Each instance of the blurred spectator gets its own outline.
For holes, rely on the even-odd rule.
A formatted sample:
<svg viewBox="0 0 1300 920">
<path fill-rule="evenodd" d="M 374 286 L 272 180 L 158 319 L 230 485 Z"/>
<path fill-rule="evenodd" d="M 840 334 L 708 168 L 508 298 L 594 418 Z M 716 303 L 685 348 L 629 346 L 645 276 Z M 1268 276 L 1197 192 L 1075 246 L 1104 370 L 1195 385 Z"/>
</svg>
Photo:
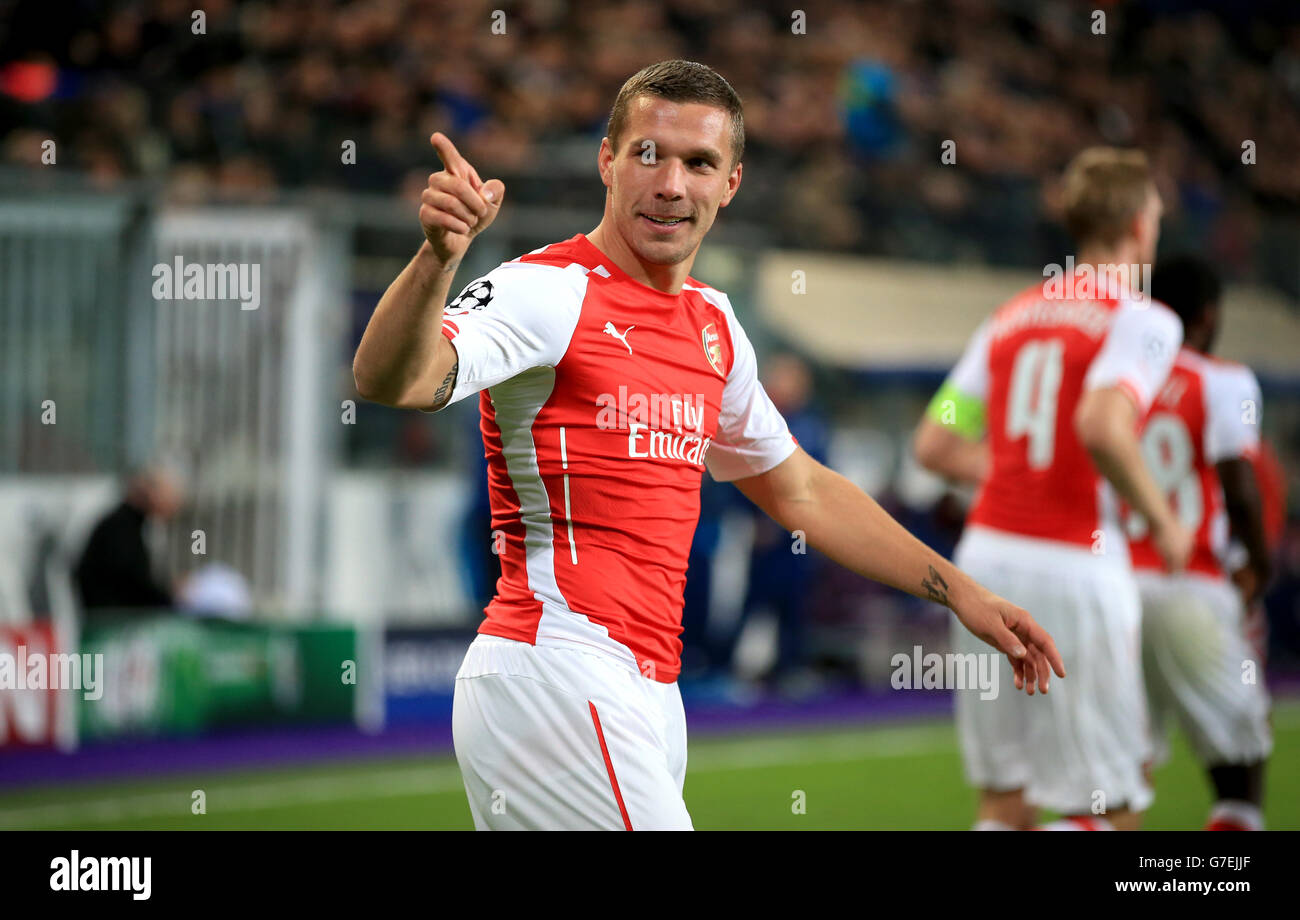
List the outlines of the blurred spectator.
<svg viewBox="0 0 1300 920">
<path fill-rule="evenodd" d="M 145 526 L 151 520 L 166 522 L 176 515 L 183 502 L 183 488 L 175 473 L 163 467 L 152 467 L 133 474 L 129 479 L 124 500 L 97 523 L 73 573 L 84 611 L 89 617 L 101 612 L 135 609 L 171 608 L 174 600 L 172 590 L 155 580 L 145 537 Z"/>
<path fill-rule="evenodd" d="M 776 687 L 797 692 L 807 680 L 805 652 L 806 615 L 815 577 L 823 558 L 800 538 L 786 532 L 774 521 L 751 504 L 754 515 L 754 537 L 750 560 L 748 587 L 742 613 L 725 648 L 725 660 L 730 660 L 746 623 L 755 612 L 765 611 L 774 615 L 777 622 L 777 655 L 764 680 Z M 827 422 L 812 401 L 812 374 L 807 364 L 795 354 L 784 353 L 771 355 L 762 371 L 763 385 L 801 447 L 819 462 L 825 462 L 829 436 Z"/>
<path fill-rule="evenodd" d="M 589 207 L 594 149 L 620 82 L 645 64 L 674 55 L 703 60 L 730 79 L 746 103 L 746 190 L 730 213 L 768 224 L 777 244 L 873 251 L 935 260 L 973 253 L 995 261 L 1036 262 L 1037 188 L 1081 148 L 1098 142 L 1147 148 L 1166 177 L 1166 210 L 1189 221 L 1187 245 L 1253 254 L 1252 229 L 1261 215 L 1293 214 L 1300 203 L 1300 6 L 1245 4 L 1217 13 L 1154 3 L 1109 4 L 1105 33 L 1093 33 L 1093 7 L 1073 2 L 829 0 L 806 10 L 806 34 L 795 32 L 789 8 L 744 0 L 532 3 L 508 6 L 504 34 L 493 30 L 493 4 L 444 0 L 371 0 L 365 3 L 318 4 L 292 0 L 205 3 L 206 34 L 192 33 L 192 5 L 165 0 L 81 4 L 82 16 L 33 0 L 9 4 L 0 45 L 0 150 L 7 161 L 36 169 L 40 139 L 58 139 L 61 157 L 103 185 L 131 175 L 165 179 L 176 198 L 265 200 L 273 189 L 328 186 L 395 195 L 409 169 L 435 162 L 426 140 L 435 127 L 448 131 L 481 171 L 505 178 L 514 202 Z M 1300 284 L 1283 257 L 1257 253 L 1225 265 L 1295 288 Z M 340 157 L 346 141 L 355 145 L 355 163 Z"/>
<path fill-rule="evenodd" d="M 723 517 L 731 503 L 744 501 L 731 485 L 716 482 L 710 475 L 702 479 L 700 502 L 700 514 L 688 559 L 688 567 L 683 595 L 682 632 L 682 680 L 713 680 L 726 677 L 729 672 L 734 642 L 730 630 L 722 630 L 714 620 L 712 607 L 714 558 L 721 542 Z"/>
</svg>

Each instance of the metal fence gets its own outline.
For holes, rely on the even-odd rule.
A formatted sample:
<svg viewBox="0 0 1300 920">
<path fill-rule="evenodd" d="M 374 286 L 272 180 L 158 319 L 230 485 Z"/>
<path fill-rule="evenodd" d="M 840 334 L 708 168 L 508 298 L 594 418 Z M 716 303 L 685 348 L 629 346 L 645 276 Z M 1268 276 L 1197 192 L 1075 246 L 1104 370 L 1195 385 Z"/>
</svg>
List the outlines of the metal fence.
<svg viewBox="0 0 1300 920">
<path fill-rule="evenodd" d="M 138 330 L 129 307 L 135 263 L 142 255 L 142 216 L 138 204 L 128 195 L 46 201 L 0 201 L 0 451 L 0 472 L 81 472 L 122 467 L 143 444 L 146 436 L 129 410 L 133 401 L 131 363 L 138 354 Z"/>
</svg>

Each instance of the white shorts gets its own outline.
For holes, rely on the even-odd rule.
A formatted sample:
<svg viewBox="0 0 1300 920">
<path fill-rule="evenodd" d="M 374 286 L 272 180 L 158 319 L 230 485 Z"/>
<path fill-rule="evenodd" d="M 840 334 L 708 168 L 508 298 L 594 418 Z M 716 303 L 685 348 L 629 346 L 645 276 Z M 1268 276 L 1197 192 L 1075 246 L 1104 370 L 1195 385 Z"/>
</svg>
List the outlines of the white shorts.
<svg viewBox="0 0 1300 920">
<path fill-rule="evenodd" d="M 608 657 L 571 648 L 543 647 L 481 634 L 472 643 L 456 678 L 453 711 L 453 740 L 476 829 L 618 830 L 693 829 L 682 795 L 686 766 L 686 726 L 678 684 L 657 682 Z"/>
<path fill-rule="evenodd" d="M 1143 659 L 1157 763 L 1168 759 L 1167 727 L 1172 717 L 1178 720 L 1199 760 L 1207 766 L 1254 763 L 1266 759 L 1272 750 L 1268 696 L 1257 652 L 1245 634 L 1243 605 L 1237 589 L 1227 580 L 1191 573 L 1172 575 L 1143 571 L 1136 575 L 1143 606 Z"/>
<path fill-rule="evenodd" d="M 1087 549 L 1021 537 L 975 526 L 967 528 L 955 552 L 955 563 L 987 588 L 1027 610 L 1053 638 L 1065 662 L 1067 678 L 1052 678 L 1049 694 L 1030 697 L 1015 688 L 1010 666 L 1001 655 L 998 696 L 985 700 L 978 689 L 955 691 L 955 713 L 967 779 L 978 788 L 1005 791 L 1023 788 L 1027 802 L 1066 814 L 1089 814 L 1126 808 L 1142 812 L 1154 797 L 1142 771 L 1148 752 L 1145 699 L 1140 660 L 1140 605 L 1135 582 L 1126 563 L 1096 557 Z M 992 649 L 953 620 L 953 645 L 956 653 L 986 653 Z"/>
</svg>

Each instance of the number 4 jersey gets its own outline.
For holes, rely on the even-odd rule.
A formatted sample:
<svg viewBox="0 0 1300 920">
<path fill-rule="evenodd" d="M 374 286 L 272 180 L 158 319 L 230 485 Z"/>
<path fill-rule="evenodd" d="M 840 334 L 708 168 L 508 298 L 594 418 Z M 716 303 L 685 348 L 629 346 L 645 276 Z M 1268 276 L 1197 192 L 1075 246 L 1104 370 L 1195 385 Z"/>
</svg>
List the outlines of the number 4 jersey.
<svg viewBox="0 0 1300 920">
<path fill-rule="evenodd" d="M 1085 392 L 1116 386 L 1130 396 L 1142 416 L 1168 376 L 1183 337 L 1178 316 L 1161 303 L 1124 296 L 1062 299 L 1044 282 L 1007 301 L 982 323 L 927 411 L 931 417 L 969 438 L 979 438 L 987 428 L 992 466 L 974 501 L 967 523 L 1028 537 L 1088 547 L 1109 556 L 1111 547 L 1124 548 L 1116 496 L 1075 434 L 1074 413 Z"/>
<path fill-rule="evenodd" d="M 1250 459 L 1259 448 L 1260 389 L 1253 373 L 1245 366 L 1207 356 L 1185 348 L 1180 351 L 1169 379 L 1157 395 L 1143 429 L 1142 444 L 1144 459 L 1184 525 L 1196 535 L 1193 552 L 1188 570 L 1220 578 L 1229 543 L 1229 524 L 1215 464 L 1235 458 Z M 1131 512 L 1127 521 L 1134 567 L 1161 570 L 1161 562 L 1150 539 L 1144 518 Z"/>
</svg>

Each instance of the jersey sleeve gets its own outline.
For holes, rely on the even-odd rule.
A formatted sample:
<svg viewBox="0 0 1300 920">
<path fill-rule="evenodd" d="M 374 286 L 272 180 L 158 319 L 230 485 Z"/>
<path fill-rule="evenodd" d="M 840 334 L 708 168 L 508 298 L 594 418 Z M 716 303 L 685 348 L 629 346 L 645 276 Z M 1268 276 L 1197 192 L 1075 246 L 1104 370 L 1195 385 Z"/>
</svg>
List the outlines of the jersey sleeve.
<svg viewBox="0 0 1300 920">
<path fill-rule="evenodd" d="M 1153 399 L 1168 377 L 1182 342 L 1183 331 L 1181 322 L 1174 312 L 1156 301 L 1144 303 L 1125 300 L 1116 309 L 1117 313 L 1100 349 L 1090 365 L 1084 380 L 1084 392 L 1118 386 L 1131 396 L 1141 415 L 1145 415 Z"/>
<path fill-rule="evenodd" d="M 725 482 L 761 474 L 772 469 L 791 455 L 798 447 L 785 421 L 758 380 L 756 356 L 752 345 L 732 313 L 728 309 L 728 324 L 733 350 L 733 363 L 724 386 L 717 430 L 705 459 L 710 474 L 716 481 Z"/>
<path fill-rule="evenodd" d="M 1262 406 L 1259 384 L 1253 372 L 1243 366 L 1227 365 L 1214 367 L 1211 373 L 1206 374 L 1206 409 L 1205 456 L 1209 463 L 1249 456 L 1259 448 L 1260 414 Z"/>
<path fill-rule="evenodd" d="M 961 357 L 927 406 L 926 416 L 968 440 L 979 441 L 984 437 L 989 380 L 989 353 L 990 321 L 986 319 L 976 330 Z"/>
<path fill-rule="evenodd" d="M 564 355 L 576 327 L 581 306 L 585 276 L 555 266 L 533 263 L 508 262 L 466 285 L 444 310 L 441 333 L 454 344 L 457 356 L 457 373 L 452 395 L 446 405 L 498 385 L 531 368 L 556 365 Z"/>
</svg>

